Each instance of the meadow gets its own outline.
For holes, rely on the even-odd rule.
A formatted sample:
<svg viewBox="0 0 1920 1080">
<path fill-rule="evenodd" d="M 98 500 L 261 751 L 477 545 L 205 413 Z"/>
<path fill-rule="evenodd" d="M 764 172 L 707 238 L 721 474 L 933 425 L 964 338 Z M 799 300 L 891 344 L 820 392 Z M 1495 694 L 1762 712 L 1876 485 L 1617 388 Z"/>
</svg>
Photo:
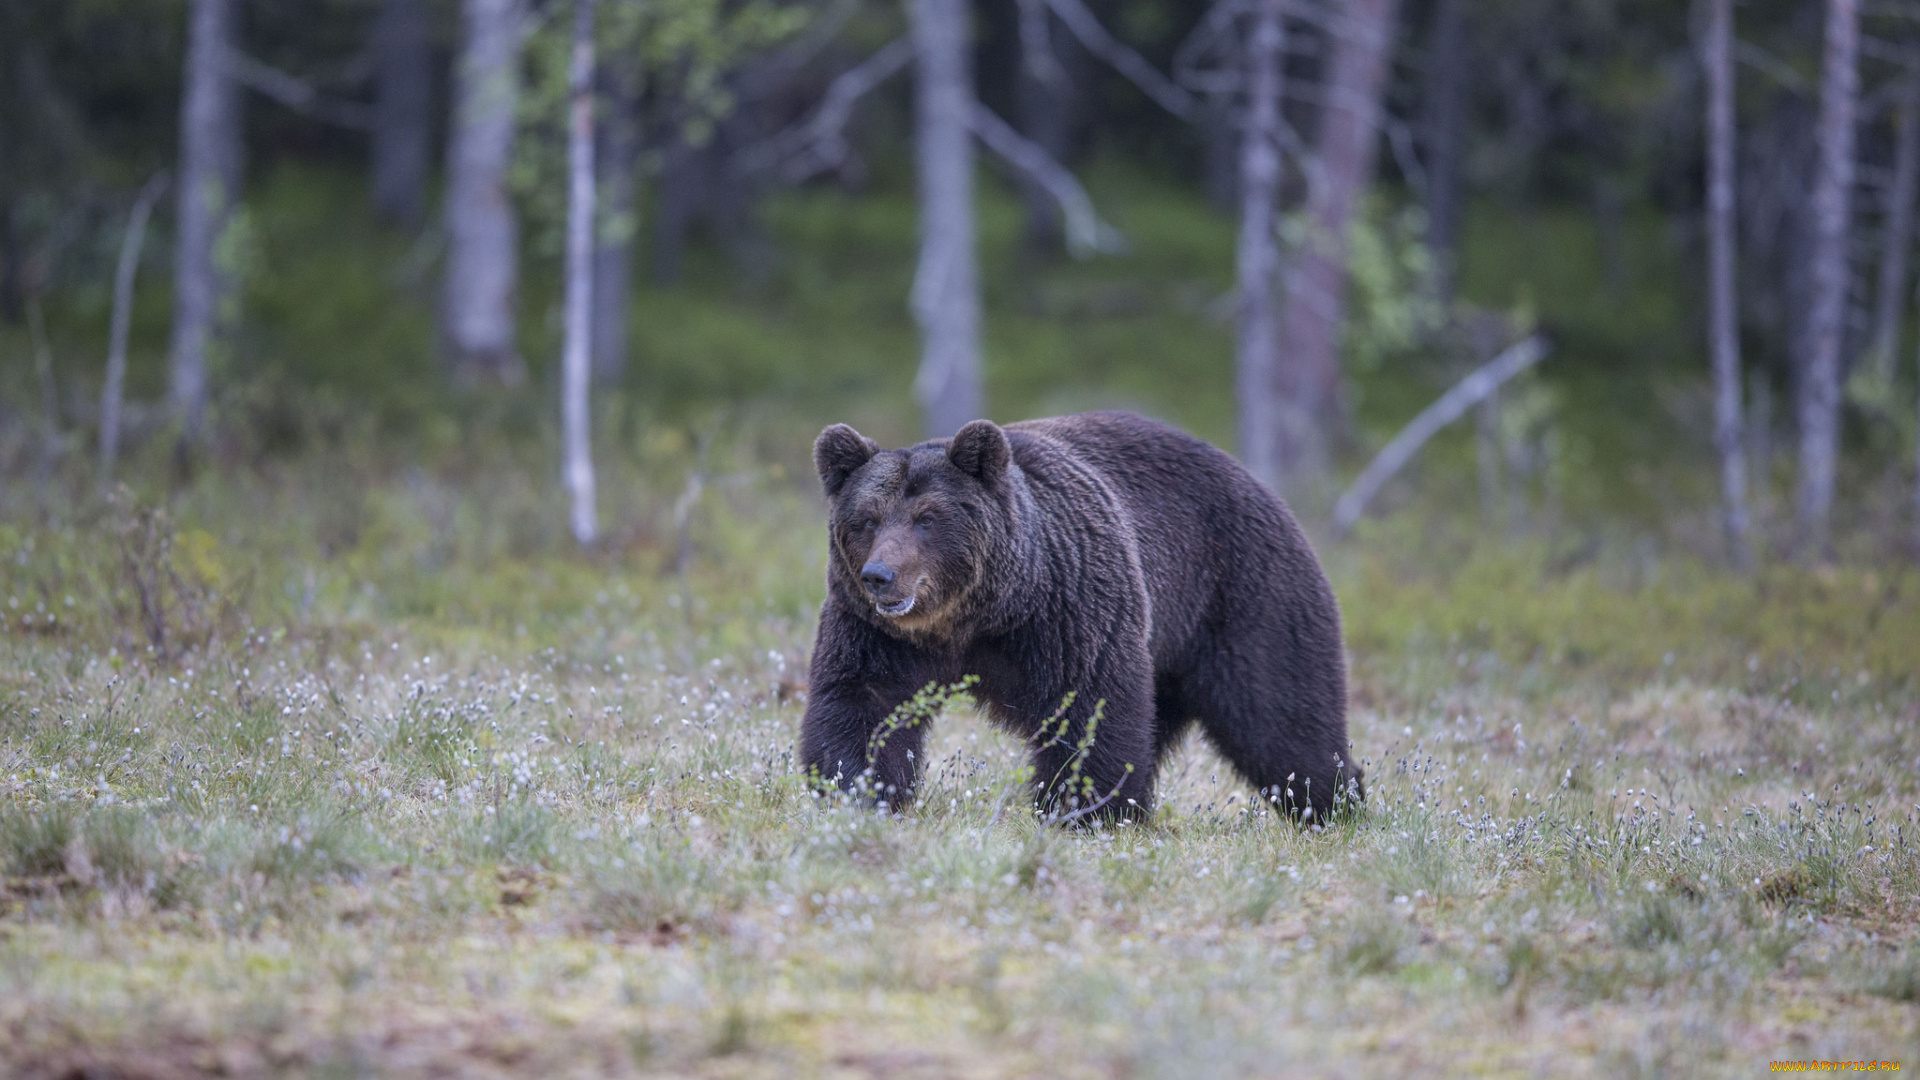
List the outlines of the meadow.
<svg viewBox="0 0 1920 1080">
<path fill-rule="evenodd" d="M 1355 654 L 1353 740 L 1371 779 L 1366 807 L 1316 830 L 1273 817 L 1196 741 L 1165 775 L 1160 812 L 1145 826 L 1073 831 L 1037 822 L 1025 797 L 1021 749 L 955 701 L 939 723 L 921 801 L 895 817 L 813 795 L 790 767 L 824 542 L 811 492 L 790 477 L 717 484 L 683 523 L 695 553 L 683 561 L 671 517 L 620 554 L 513 554 L 514 499 L 537 501 L 538 474 L 464 489 L 414 475 L 370 487 L 351 527 L 314 519 L 340 469 L 316 464 L 248 482 L 205 483 L 164 511 L 123 494 L 65 530 L 10 526 L 0 730 L 0 1057 L 20 1076 L 361 1075 L 1278 1076 L 1351 1071 L 1746 1076 L 1776 1059 L 1913 1060 L 1919 1012 L 1919 572 L 1776 568 L 1744 580 L 1690 564 L 1553 566 L 1543 551 L 1462 537 L 1459 566 L 1422 572 L 1433 552 L 1386 529 L 1329 554 Z M 323 556 L 312 536 L 358 534 Z"/>
<path fill-rule="evenodd" d="M 248 347 L 282 365 L 226 400 L 227 435 L 191 475 L 150 445 L 104 497 L 79 452 L 34 483 L 32 443 L 10 428 L 0 562 L 0 1072 L 21 1077 L 354 1076 L 1288 1077 L 1345 1074 L 1748 1076 L 1782 1060 L 1920 1061 L 1920 572 L 1856 530 L 1835 563 L 1722 570 L 1680 496 L 1705 487 L 1704 469 L 1660 469 L 1691 451 L 1647 434 L 1686 428 L 1692 399 L 1638 429 L 1637 465 L 1595 436 L 1663 391 L 1550 366 L 1536 395 L 1560 401 L 1559 442 L 1524 520 L 1486 525 L 1472 514 L 1471 439 L 1452 436 L 1352 540 L 1318 542 L 1344 607 L 1352 666 L 1352 743 L 1369 776 L 1365 807 L 1312 829 L 1273 816 L 1196 740 L 1163 775 L 1159 811 L 1136 827 L 1061 829 L 1033 817 L 1019 747 L 955 699 L 937 722 L 920 801 L 891 817 L 809 791 L 791 768 L 825 552 L 822 506 L 804 454 L 819 413 L 905 436 L 905 370 L 862 381 L 909 338 L 898 296 L 795 256 L 763 294 L 705 283 L 642 303 L 635 384 L 682 389 L 616 398 L 597 442 L 609 541 L 585 554 L 567 542 L 540 404 L 407 396 L 431 371 L 382 367 L 382 348 L 407 355 L 419 312 L 360 311 L 356 281 L 323 258 L 275 264 L 273 244 L 321 220 L 293 186 L 265 207 L 258 306 L 338 281 L 332 312 L 273 320 Z M 995 407 L 1012 415 L 1119 399 L 1226 439 L 1224 331 L 1204 314 L 1211 288 L 1114 284 L 1137 263 L 1041 273 L 1031 313 L 1000 304 Z M 1366 431 L 1417 406 L 1426 383 L 1393 368 L 1358 380 Z M 1229 238 L 1139 219 L 1127 225 L 1161 283 L 1184 280 L 1176 247 Z M 858 261 L 900 245 L 901 222 L 857 220 L 798 250 Z M 366 340 L 331 387 L 302 373 L 343 324 Z M 1112 353 L 1093 399 L 1049 374 L 1082 370 L 1075 349 Z M 803 234 L 823 211 L 804 201 L 780 208 L 783 235 Z M 355 378 L 386 380 L 383 410 L 355 411 Z M 784 405 L 697 406 L 802 385 Z M 1573 349 L 1583 316 L 1544 300 Z"/>
</svg>

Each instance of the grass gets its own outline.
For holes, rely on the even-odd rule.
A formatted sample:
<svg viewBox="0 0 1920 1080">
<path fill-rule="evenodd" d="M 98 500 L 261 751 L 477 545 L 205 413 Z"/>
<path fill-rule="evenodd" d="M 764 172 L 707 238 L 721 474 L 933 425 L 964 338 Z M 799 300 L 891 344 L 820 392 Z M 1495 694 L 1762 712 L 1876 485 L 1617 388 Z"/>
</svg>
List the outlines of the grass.
<svg viewBox="0 0 1920 1080">
<path fill-rule="evenodd" d="M 321 458 L 195 482 L 164 517 L 134 501 L 74 507 L 76 525 L 9 524 L 0 719 L 0 1057 L 15 1075 L 998 1075 L 1320 1075 L 1328 1071 L 1744 1075 L 1777 1058 L 1910 1059 L 1920 1015 L 1911 956 L 1920 915 L 1920 710 L 1913 570 L 1775 568 L 1741 580 L 1671 558 L 1652 567 L 1604 555 L 1568 568 L 1525 546 L 1454 538 L 1468 558 L 1443 572 L 1385 526 L 1329 554 L 1355 654 L 1354 746 L 1369 766 L 1370 803 L 1324 830 L 1303 830 L 1264 813 L 1202 743 L 1187 746 L 1163 779 L 1161 811 L 1145 826 L 1073 832 L 1037 823 L 1021 795 L 1021 749 L 960 707 L 937 722 L 920 803 L 892 818 L 812 796 L 791 770 L 823 544 L 808 480 L 749 467 L 718 440 L 708 457 L 747 477 L 703 499 L 689 529 L 695 557 L 679 571 L 644 478 L 692 467 L 686 449 L 624 461 L 628 542 L 589 561 L 483 518 L 540 502 L 541 475 L 496 462 L 476 479 L 360 476 Z M 164 647 L 137 615 L 139 580 L 160 581 Z M 358 500 L 315 494 L 351 482 Z"/>
<path fill-rule="evenodd" d="M 1178 753 L 1150 823 L 1103 831 L 1048 828 L 1026 809 L 1020 748 L 959 706 L 936 722 L 921 801 L 884 817 L 808 793 L 791 768 L 826 544 L 806 444 L 821 422 L 847 418 L 890 443 L 911 437 L 910 222 L 901 198 L 808 192 L 769 205 L 783 261 L 751 287 L 696 250 L 685 287 L 639 294 L 630 389 L 605 396 L 596 441 L 607 543 L 582 556 L 564 533 L 547 400 L 446 396 L 427 357 L 431 290 L 406 245 L 371 229 L 338 182 L 290 171 L 262 184 L 246 327 L 224 369 L 220 440 L 192 477 L 174 475 L 156 438 L 124 464 L 128 486 L 103 501 L 77 451 L 39 482 L 21 408 L 0 418 L 0 1074 L 37 1076 L 1313 1076 L 1343 1074 L 1749 1075 L 1774 1059 L 1913 1060 L 1920 1049 L 1920 571 L 1885 557 L 1896 474 L 1854 455 L 1841 562 L 1732 576 L 1716 567 L 1701 424 L 1676 307 L 1673 257 L 1656 231 L 1630 229 L 1630 297 L 1604 298 L 1580 222 L 1553 211 L 1530 223 L 1474 218 L 1462 288 L 1487 304 L 1534 304 L 1561 349 L 1522 400 L 1544 467 L 1509 495 L 1527 509 L 1501 537 L 1456 510 L 1475 498 L 1468 433 L 1445 436 L 1352 541 L 1321 547 L 1348 617 L 1355 750 L 1368 767 L 1370 802 L 1321 830 L 1276 821 L 1198 741 Z M 1094 194 L 1135 242 L 1135 256 L 1062 266 L 1020 258 L 1011 203 L 990 190 L 983 209 L 993 404 L 1006 417 L 1098 404 L 1136 404 L 1228 441 L 1230 343 L 1218 314 L 1231 224 L 1137 177 L 1096 171 Z M 1433 358 L 1394 355 L 1355 377 L 1363 443 L 1413 413 L 1445 376 Z M 136 320 L 134 395 L 157 397 L 166 297 L 151 289 Z M 50 303 L 56 356 L 92 355 L 100 295 Z M 533 268 L 522 342 L 537 369 L 553 351 L 549 283 Z M 5 401 L 38 403 L 17 364 L 0 374 Z M 65 393 L 89 376 L 63 361 Z"/>
</svg>

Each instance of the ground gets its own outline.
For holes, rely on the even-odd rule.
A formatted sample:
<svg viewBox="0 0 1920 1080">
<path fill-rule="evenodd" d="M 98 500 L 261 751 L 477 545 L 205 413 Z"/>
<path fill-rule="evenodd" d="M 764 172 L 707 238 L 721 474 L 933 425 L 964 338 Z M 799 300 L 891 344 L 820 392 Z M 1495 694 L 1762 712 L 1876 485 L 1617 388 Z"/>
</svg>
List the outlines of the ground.
<svg viewBox="0 0 1920 1080">
<path fill-rule="evenodd" d="M 1745 579 L 1672 557 L 1578 560 L 1522 542 L 1381 526 L 1327 552 L 1355 651 L 1352 738 L 1370 776 L 1365 810 L 1310 830 L 1267 814 L 1198 741 L 1163 776 L 1164 805 L 1147 825 L 1072 832 L 1035 821 L 1023 795 L 1022 752 L 955 700 L 938 723 L 922 801 L 893 818 L 813 796 L 791 769 L 824 537 L 806 476 L 716 481 L 687 526 L 692 559 L 664 525 L 594 557 L 516 552 L 511 530 L 472 511 L 517 505 L 508 468 L 471 488 L 409 474 L 367 483 L 352 528 L 313 517 L 333 465 L 197 483 L 164 516 L 128 495 L 69 524 L 7 524 L 0 705 L 0 1071 L 24 1077 L 325 1076 L 1102 1077 L 1394 1074 L 1748 1076 L 1779 1060 L 1890 1060 L 1920 1068 L 1920 694 L 1920 574 L 1908 568 L 1772 568 Z"/>
</svg>

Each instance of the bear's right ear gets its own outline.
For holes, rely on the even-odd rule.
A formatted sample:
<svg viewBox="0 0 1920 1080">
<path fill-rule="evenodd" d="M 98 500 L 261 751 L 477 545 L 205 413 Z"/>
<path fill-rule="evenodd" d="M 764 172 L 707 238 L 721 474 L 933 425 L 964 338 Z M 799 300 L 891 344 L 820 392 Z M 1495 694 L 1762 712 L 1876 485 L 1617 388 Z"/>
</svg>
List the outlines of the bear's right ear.
<svg viewBox="0 0 1920 1080">
<path fill-rule="evenodd" d="M 826 494 L 830 498 L 835 497 L 851 475 L 869 461 L 879 450 L 879 446 L 847 424 L 836 424 L 826 428 L 817 438 L 814 448 L 814 460 Z"/>
</svg>

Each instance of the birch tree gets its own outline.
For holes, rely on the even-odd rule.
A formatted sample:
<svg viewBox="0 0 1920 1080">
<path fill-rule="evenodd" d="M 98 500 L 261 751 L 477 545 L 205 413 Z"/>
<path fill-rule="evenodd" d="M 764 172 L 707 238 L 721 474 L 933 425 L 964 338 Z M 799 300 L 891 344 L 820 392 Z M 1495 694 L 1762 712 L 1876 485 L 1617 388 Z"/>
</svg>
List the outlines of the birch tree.
<svg viewBox="0 0 1920 1080">
<path fill-rule="evenodd" d="M 1706 130 L 1707 142 L 1707 221 L 1709 248 L 1709 324 L 1715 404 L 1715 443 L 1721 459 L 1723 523 L 1731 557 L 1736 565 L 1745 569 L 1752 561 L 1748 539 L 1747 482 L 1742 431 L 1741 370 L 1736 283 L 1735 139 L 1732 0 L 1709 0 L 1703 56 L 1707 88 Z"/>
<path fill-rule="evenodd" d="M 116 266 L 110 322 L 109 348 L 101 402 L 99 434 L 100 482 L 103 492 L 110 483 L 119 448 L 124 382 L 136 275 L 152 208 L 164 192 L 167 181 L 164 173 L 151 179 L 140 191 L 131 209 Z"/>
<path fill-rule="evenodd" d="M 411 230 L 419 225 L 424 208 L 429 167 L 432 115 L 432 54 L 426 0 L 383 0 L 375 25 L 372 44 L 375 61 L 375 97 L 372 121 L 372 185 L 375 208 L 388 220 Z"/>
<path fill-rule="evenodd" d="M 1279 270 L 1275 215 L 1280 175 L 1280 134 L 1285 0 L 1258 0 L 1245 48 L 1245 120 L 1239 146 L 1240 223 L 1236 249 L 1238 316 L 1236 343 L 1236 390 L 1240 450 L 1243 463 L 1257 479 L 1277 491 L 1280 479 L 1278 418 L 1274 390 L 1278 341 L 1275 309 Z"/>
<path fill-rule="evenodd" d="M 965 0 L 910 0 L 917 73 L 915 105 L 917 184 L 919 204 L 920 251 L 910 305 L 922 334 L 922 361 L 914 384 L 929 435 L 948 436 L 984 412 L 980 351 L 981 305 L 976 256 L 971 119 L 974 104 L 969 57 L 968 14 Z"/>
<path fill-rule="evenodd" d="M 208 354 L 218 323 L 224 290 L 216 258 L 217 240 L 227 224 L 237 193 L 239 167 L 238 92 L 227 72 L 226 58 L 233 49 L 233 0 L 193 0 L 188 10 L 188 42 L 180 125 L 179 175 L 175 246 L 174 305 L 170 352 L 170 402 L 181 427 L 183 449 L 198 442 L 202 436 L 209 391 Z"/>
<path fill-rule="evenodd" d="M 488 382 L 517 386 L 526 375 L 515 341 L 518 256 L 518 223 L 508 190 L 508 169 L 512 152 L 520 78 L 519 65 L 527 18 L 525 0 L 463 0 L 463 41 L 455 78 L 455 105 L 447 174 L 446 217 L 448 244 L 442 323 L 443 348 L 456 380 L 468 384 Z"/>
<path fill-rule="evenodd" d="M 1279 445 L 1275 453 L 1288 485 L 1324 477 L 1330 462 L 1330 438 L 1339 421 L 1341 335 L 1344 322 L 1349 232 L 1372 173 L 1382 95 L 1394 34 L 1397 0 L 1350 0 L 1336 25 L 1315 162 L 1309 172 L 1304 238 L 1293 254 L 1283 282 L 1284 297 L 1279 326 L 1280 341 L 1276 371 Z"/>
<path fill-rule="evenodd" d="M 570 69 L 570 105 L 568 150 L 569 194 L 566 242 L 565 327 L 562 363 L 563 482 L 571 501 L 570 524 L 574 537 L 581 545 L 592 545 L 597 535 L 594 468 L 591 460 L 589 394 L 591 356 L 595 218 L 594 131 L 593 117 L 595 0 L 574 0 L 575 20 Z"/>
<path fill-rule="evenodd" d="M 1839 379 L 1849 272 L 1847 243 L 1855 165 L 1855 122 L 1858 87 L 1858 0 L 1827 0 L 1814 183 L 1810 199 L 1812 234 L 1809 257 L 1810 295 L 1797 405 L 1800 442 L 1796 519 L 1801 556 L 1818 559 L 1827 553 L 1838 453 Z"/>
</svg>

